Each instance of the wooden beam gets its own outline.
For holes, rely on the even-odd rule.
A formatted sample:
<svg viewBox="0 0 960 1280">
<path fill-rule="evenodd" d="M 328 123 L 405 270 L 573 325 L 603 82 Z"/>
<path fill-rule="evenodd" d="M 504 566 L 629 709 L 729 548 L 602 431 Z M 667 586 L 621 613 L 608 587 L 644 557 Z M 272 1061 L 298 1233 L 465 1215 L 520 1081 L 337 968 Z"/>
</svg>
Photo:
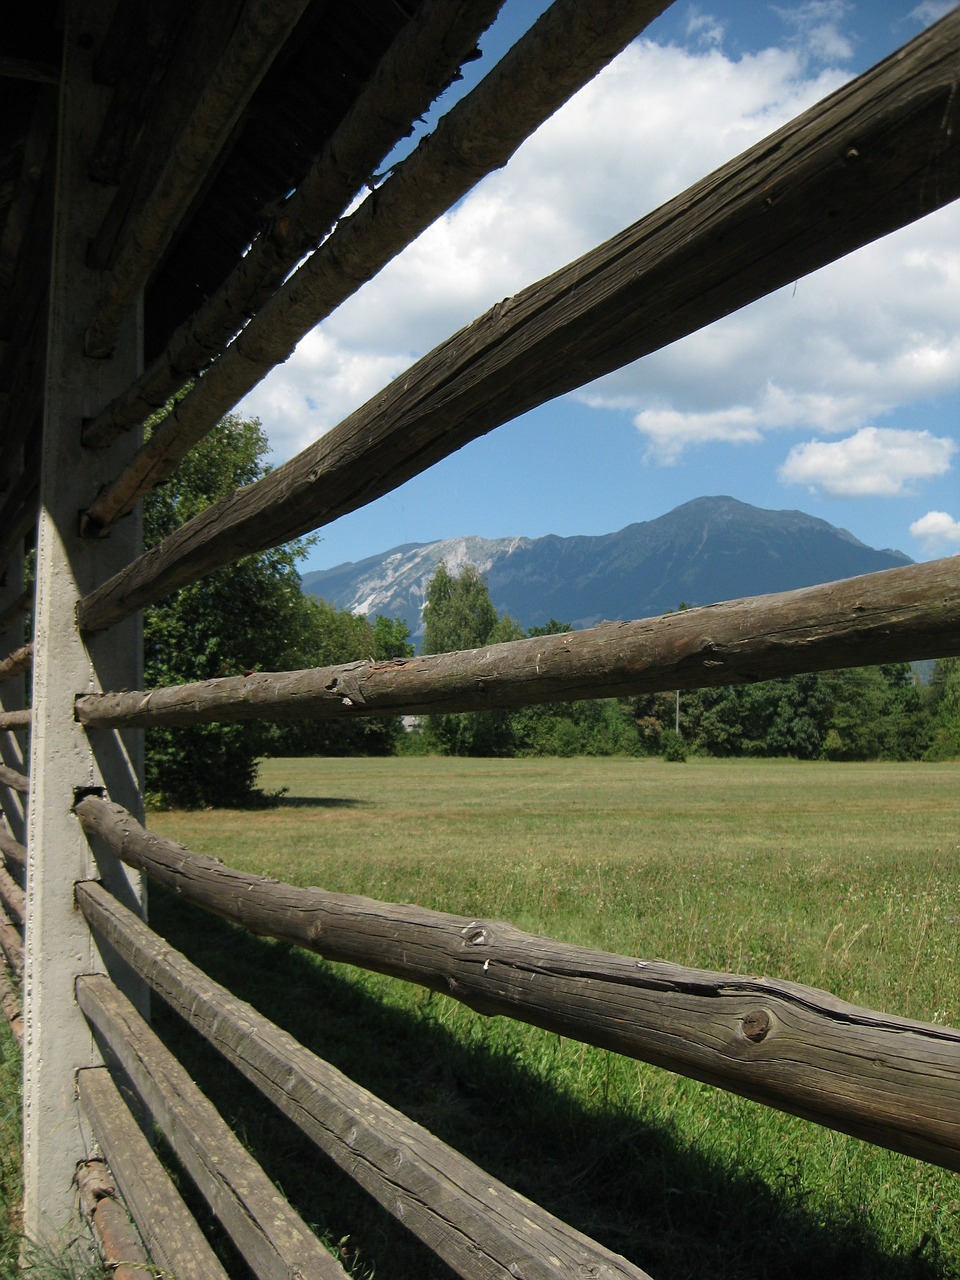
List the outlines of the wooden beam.
<svg viewBox="0 0 960 1280">
<path fill-rule="evenodd" d="M 0 1010 L 6 1019 L 16 1043 L 21 1050 L 23 1046 L 23 1030 L 22 1003 L 19 988 L 19 984 L 14 978 L 7 965 L 0 958 Z"/>
<path fill-rule="evenodd" d="M 150 1275 L 154 1268 L 177 1280 L 227 1280 L 227 1275 L 140 1128 L 133 1118 L 126 1102 L 105 1067 L 82 1069 L 77 1076 L 79 1097 L 94 1134 L 154 1264 L 142 1274 Z"/>
<path fill-rule="evenodd" d="M 23 890 L 4 867 L 0 865 L 0 902 L 11 923 L 21 928 L 26 920 L 25 894 Z"/>
<path fill-rule="evenodd" d="M 380 184 L 358 212 L 343 220 L 284 291 L 282 309 L 308 307 L 306 315 L 293 321 L 295 330 L 316 325 L 489 172 L 503 165 L 521 142 L 666 7 L 667 0 L 598 0 L 586 7 L 578 0 L 557 0 L 472 92 L 452 108 L 429 137 Z M 173 394 L 221 353 L 225 345 L 263 305 L 301 259 L 316 246 L 353 195 L 371 178 L 400 131 L 396 123 L 418 118 L 443 78 L 467 49 L 486 14 L 500 5 L 430 0 L 395 41 L 371 81 L 291 199 L 283 205 L 219 292 L 175 333 L 167 349 L 130 389 L 84 428 L 84 443 L 100 447 L 165 405 Z M 188 420 L 211 422 L 206 389 L 177 419 L 178 432 Z"/>
<path fill-rule="evenodd" d="M 13 924 L 4 908 L 0 906 L 0 949 L 10 970 L 17 979 L 22 979 L 24 971 L 24 948 L 20 929 Z"/>
<path fill-rule="evenodd" d="M 75 1176 L 79 1210 L 91 1228 L 102 1263 L 111 1280 L 144 1280 L 155 1270 L 150 1265 L 141 1240 L 117 1191 L 114 1180 L 102 1157 L 95 1157 L 79 1164 Z M 118 1095 L 117 1101 L 122 1108 L 123 1104 Z M 141 1133 L 140 1138 L 146 1144 Z"/>
<path fill-rule="evenodd" d="M 80 603 L 81 626 L 95 631 L 244 554 L 279 544 L 360 507 L 505 421 L 676 339 L 960 196 L 960 76 L 956 56 L 960 23 L 959 8 L 883 63 L 640 222 L 581 259 L 496 307 L 426 356 L 323 438 L 268 476 L 198 515 Z M 114 485 L 105 515 L 108 524 L 138 491 L 124 484 L 122 501 Z M 237 339 L 234 360 L 260 370 L 255 353 Z M 165 465 L 159 460 L 151 475 L 135 468 L 148 484 L 162 477 Z M 232 388 L 238 395 L 249 389 L 245 374 Z M 202 381 L 224 377 L 216 364 Z"/>
<path fill-rule="evenodd" d="M 29 779 L 24 775 L 16 770 L 6 766 L 0 765 L 0 786 L 4 786 L 9 788 L 22 794 L 27 794 L 29 787 Z"/>
<path fill-rule="evenodd" d="M 7 712 L 0 712 L 0 731 L 17 731 L 30 728 L 32 724 L 32 709 L 24 708 Z"/>
<path fill-rule="evenodd" d="M 76 700 L 76 718 L 87 727 L 179 725 L 258 719 L 310 719 L 391 714 L 424 714 L 509 708 L 540 703 L 746 683 L 811 671 L 948 656 L 960 651 L 960 557 L 951 557 L 809 588 L 739 600 L 637 621 L 604 623 L 592 629 L 498 644 L 482 649 L 379 662 L 363 661 L 336 666 L 278 673 L 262 672 L 149 690 L 81 695 Z"/>
<path fill-rule="evenodd" d="M 457 1275 L 475 1280 L 520 1274 L 528 1280 L 551 1280 L 559 1275 L 641 1280 L 646 1274 L 530 1202 L 339 1072 L 203 973 L 127 911 L 97 883 L 77 885 L 77 902 L 90 924 L 141 975 L 163 999 L 250 1080 L 330 1158 L 449 1265 Z"/>
<path fill-rule="evenodd" d="M 32 642 L 19 648 L 0 661 L 0 681 L 5 681 L 23 673 L 31 668 L 33 659 L 33 646 Z M 20 603 L 18 599 L 18 611 Z"/>
<path fill-rule="evenodd" d="M 859 1008 L 815 989 L 781 980 L 701 971 L 659 961 L 642 961 L 530 935 L 502 922 L 458 916 L 313 888 L 304 889 L 238 871 L 162 837 L 150 835 L 116 804 L 88 796 L 75 807 L 83 829 L 182 898 L 257 933 L 307 948 L 328 958 L 384 973 L 445 993 L 486 1015 L 502 1014 L 676 1071 L 866 1140 L 960 1171 L 960 1031 Z"/>
<path fill-rule="evenodd" d="M 280 1276 L 297 1276 L 307 1280 L 346 1280 L 346 1272 L 318 1241 L 180 1065 L 127 1000 L 104 975 L 81 976 L 76 983 L 76 1000 L 111 1060 L 116 1061 L 129 1078 L 136 1093 L 256 1276 L 263 1280 L 276 1280 Z"/>
<path fill-rule="evenodd" d="M 0 852 L 8 868 L 23 881 L 26 871 L 26 850 L 24 845 L 15 839 L 11 832 L 6 828 L 4 823 L 0 819 Z"/>
<path fill-rule="evenodd" d="M 42 385 L 44 409 L 37 532 L 34 672 L 27 844 L 29 851 L 24 992 L 24 1232 L 31 1239 L 49 1238 L 76 1217 L 72 1181 L 78 1161 L 90 1151 L 75 1098 L 75 1071 L 100 1062 L 92 1037 L 74 999 L 74 976 L 101 966 L 92 938 L 72 905 L 72 884 L 90 873 L 91 855 L 71 811 L 77 787 L 100 784 L 124 791 L 130 809 L 140 804 L 137 734 L 104 738 L 95 749 L 73 718 L 73 697 L 79 688 L 142 682 L 140 627 L 135 617 L 104 646 L 86 646 L 76 626 L 76 600 L 123 565 L 142 543 L 136 516 L 92 557 L 77 530 L 78 498 L 105 477 L 104 459 L 79 445 L 80 422 L 109 400 L 140 371 L 138 314 L 130 313 L 111 361 L 86 360 L 81 353 L 84 323 L 101 281 L 84 263 L 85 248 L 109 201 L 109 192 L 88 181 L 87 164 L 109 93 L 93 81 L 93 54 L 116 6 L 116 0 L 65 0 L 61 5 L 64 57 L 57 146 L 54 232 L 47 249 L 51 272 L 47 357 Z M 114 858 L 99 865 L 100 874 L 135 899 L 139 885 Z M 118 448 L 131 449 L 134 439 L 118 442 Z"/>
<path fill-rule="evenodd" d="M 39 61 L 20 58 L 10 55 L 0 54 L 0 79 L 13 79 L 51 85 L 58 85 L 60 81 L 60 67 Z"/>
<path fill-rule="evenodd" d="M 109 211 L 90 249 L 90 265 L 110 268 L 84 339 L 86 355 L 101 358 L 111 352 L 118 328 L 157 265 L 262 78 L 293 31 L 309 0 L 249 0 L 237 13 L 225 50 L 202 82 L 203 90 L 189 119 L 176 136 L 154 134 L 145 139 L 147 178 L 141 170 L 126 177 L 134 190 L 133 200 L 124 189 L 117 196 L 125 206 L 119 226 Z M 223 23 L 222 6 L 205 5 L 207 21 L 218 25 Z M 165 156 L 161 170 L 154 174 L 152 161 L 157 154 Z"/>
</svg>

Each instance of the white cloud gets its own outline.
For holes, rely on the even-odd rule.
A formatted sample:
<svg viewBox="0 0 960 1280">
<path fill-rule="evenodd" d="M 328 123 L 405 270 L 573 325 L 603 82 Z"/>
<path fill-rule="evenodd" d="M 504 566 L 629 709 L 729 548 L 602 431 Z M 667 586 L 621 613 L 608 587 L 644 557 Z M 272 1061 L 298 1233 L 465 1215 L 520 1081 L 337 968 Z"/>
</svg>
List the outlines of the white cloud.
<svg viewBox="0 0 960 1280">
<path fill-rule="evenodd" d="M 846 0 L 806 0 L 789 8 L 774 6 L 779 17 L 793 33 L 793 40 L 811 58 L 820 62 L 842 62 L 850 59 L 854 52 L 852 41 L 841 29 L 843 21 L 854 7 Z"/>
<path fill-rule="evenodd" d="M 714 46 L 697 52 L 640 41 L 634 44 L 528 141 L 504 170 L 492 175 L 343 306 L 244 402 L 244 411 L 260 413 L 279 459 L 324 433 L 419 356 L 492 305 L 622 229 L 840 85 L 843 71 L 810 72 L 804 49 L 769 49 L 734 60 Z M 650 460 L 671 464 L 702 442 L 723 441 L 747 445 L 776 430 L 821 435 L 856 432 L 902 404 L 949 393 L 960 386 L 960 208 L 960 202 L 576 393 L 581 403 L 630 413 L 647 443 Z M 840 27 L 843 5 L 800 5 L 806 31 Z"/>
<path fill-rule="evenodd" d="M 912 482 L 942 475 L 950 469 L 950 458 L 957 448 L 956 443 L 948 438 L 935 437 L 926 431 L 910 431 L 867 427 L 840 441 L 826 442 L 815 440 L 795 446 L 778 472 L 783 483 L 807 485 L 813 489 L 820 488 L 831 497 L 895 496 L 907 492 Z"/>
<path fill-rule="evenodd" d="M 691 6 L 688 15 L 686 27 L 686 36 L 701 47 L 721 46 L 723 42 L 725 34 L 724 24 L 712 14 L 702 12 L 695 6 Z"/>
<path fill-rule="evenodd" d="M 960 207 L 953 205 L 761 300 L 731 316 L 584 389 L 577 395 L 589 405 L 632 411 L 640 433 L 652 437 L 651 457 L 665 457 L 661 432 L 647 430 L 661 421 L 650 413 L 668 408 L 675 414 L 671 456 L 717 437 L 705 415 L 735 414 L 749 422 L 758 439 L 771 431 L 804 429 L 825 435 L 858 429 L 899 406 L 953 392 L 960 384 Z"/>
<path fill-rule="evenodd" d="M 922 542 L 926 550 L 932 553 L 953 546 L 960 546 L 960 523 L 947 513 L 940 511 L 931 511 L 910 525 L 910 534 Z"/>
<path fill-rule="evenodd" d="M 292 357 L 244 401 L 243 410 L 261 415 L 279 458 L 305 433 L 319 436 L 373 391 L 371 374 L 386 370 L 388 378 L 502 298 L 553 271 L 642 216 L 836 87 L 842 78 L 837 72 L 809 78 L 797 54 L 773 48 L 732 61 L 714 48 L 700 54 L 640 41 L 629 48 L 528 140 L 505 169 L 490 176 L 322 325 L 324 361 L 317 361 L 315 334 L 304 340 Z"/>
</svg>

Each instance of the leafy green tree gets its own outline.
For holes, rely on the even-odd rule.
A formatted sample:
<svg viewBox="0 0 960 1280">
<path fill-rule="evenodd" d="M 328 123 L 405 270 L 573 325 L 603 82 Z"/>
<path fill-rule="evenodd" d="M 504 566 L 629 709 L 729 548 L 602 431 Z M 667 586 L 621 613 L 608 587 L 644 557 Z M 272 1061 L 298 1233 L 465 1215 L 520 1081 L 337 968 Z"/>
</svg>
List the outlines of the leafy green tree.
<svg viewBox="0 0 960 1280">
<path fill-rule="evenodd" d="M 145 679 L 148 686 L 183 683 L 263 669 L 295 668 L 309 643 L 310 622 L 295 565 L 306 546 L 303 542 L 251 556 L 184 587 L 144 612 Z M 257 759 L 270 747 L 271 727 L 258 722 L 151 729 L 146 736 L 146 780 L 147 792 L 163 804 L 182 806 L 242 805 L 265 798 L 256 788 Z M 150 548 L 207 506 L 266 473 L 263 458 L 268 443 L 258 421 L 227 416 L 184 460 L 172 481 L 150 493 L 144 504 L 145 545 Z"/>
<path fill-rule="evenodd" d="M 376 615 L 373 625 L 374 657 L 379 661 L 413 656 L 415 651 L 410 641 L 410 631 L 403 619 L 394 619 L 381 615 Z"/>
<path fill-rule="evenodd" d="M 454 578 L 441 560 L 428 586 L 424 614 L 424 653 L 431 654 L 477 648 L 486 645 L 499 620 L 497 612 L 491 601 L 485 581 L 477 568 L 469 564 Z"/>
<path fill-rule="evenodd" d="M 489 592 L 481 574 L 473 565 L 466 565 L 455 578 L 441 561 L 428 586 L 424 615 L 425 625 L 424 652 L 428 654 L 479 648 L 489 644 L 522 637 L 522 629 L 507 615 L 499 616 L 490 599 Z M 427 731 L 429 741 L 447 755 L 498 756 L 514 754 L 512 715 L 508 710 L 434 715 L 428 718 Z"/>
<path fill-rule="evenodd" d="M 951 657 L 937 660 L 932 673 L 929 690 L 929 701 L 931 717 L 931 742 L 922 758 L 932 761 L 960 758 L 960 657 Z"/>
</svg>

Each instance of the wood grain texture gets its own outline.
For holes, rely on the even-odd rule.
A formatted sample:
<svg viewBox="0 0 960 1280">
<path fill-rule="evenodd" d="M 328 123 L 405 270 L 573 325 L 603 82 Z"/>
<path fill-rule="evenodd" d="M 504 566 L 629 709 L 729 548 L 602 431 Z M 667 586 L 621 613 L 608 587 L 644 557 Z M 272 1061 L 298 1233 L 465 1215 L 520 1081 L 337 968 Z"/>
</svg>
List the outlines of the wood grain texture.
<svg viewBox="0 0 960 1280">
<path fill-rule="evenodd" d="M 29 779 L 17 770 L 5 765 L 0 765 L 0 786 L 4 786 L 21 794 L 26 795 L 29 789 Z"/>
<path fill-rule="evenodd" d="M 586 630 L 505 643 L 480 649 L 381 662 L 364 661 L 330 667 L 278 673 L 261 672 L 151 690 L 87 694 L 76 699 L 76 718 L 88 727 L 178 725 L 251 719 L 318 719 L 379 714 L 421 714 L 516 707 L 538 703 L 742 683 L 811 671 L 952 655 L 960 649 L 960 556 L 819 586 L 719 604 L 639 621 L 608 623 Z"/>
<path fill-rule="evenodd" d="M 331 959 L 389 974 L 447 994 L 484 1014 L 503 1014 L 679 1072 L 864 1139 L 960 1171 L 960 1030 L 891 1016 L 849 1004 L 825 992 L 773 978 L 707 972 L 656 961 L 649 962 L 533 936 L 503 922 L 472 919 L 313 888 L 304 889 L 240 872 L 146 831 L 118 806 L 97 797 L 86 797 L 75 809 L 87 834 L 101 838 L 123 859 L 187 900 L 259 934 L 303 946 Z"/>
<path fill-rule="evenodd" d="M 235 10 L 234 25 L 225 47 L 199 83 L 202 87 L 194 109 L 182 126 L 169 133 L 146 132 L 141 167 L 133 166 L 123 181 L 132 191 L 121 188 L 90 248 L 90 264 L 110 268 L 85 336 L 85 353 L 98 359 L 109 355 L 121 322 L 150 277 L 217 160 L 245 106 L 301 16 L 309 0 L 250 0 Z M 225 27 L 222 6 L 206 4 L 206 22 L 214 31 Z M 157 157 L 164 157 L 158 168 Z"/>
<path fill-rule="evenodd" d="M 77 1002 L 105 1049 L 105 1056 L 118 1064 L 130 1080 L 138 1096 L 241 1253 L 259 1280 L 290 1276 L 299 1280 L 346 1280 L 346 1273 L 313 1235 L 152 1030 L 105 975 L 80 976 L 76 984 Z"/>
<path fill-rule="evenodd" d="M 96 497 L 83 516 L 85 532 L 99 533 L 132 508 L 143 494 L 167 477 L 185 455 L 241 397 L 293 351 L 295 344 L 491 170 L 504 164 L 520 143 L 666 6 L 664 0 L 593 0 L 561 0 L 553 4 L 472 93 L 458 103 L 416 150 L 270 298 L 190 393 L 166 416 L 125 471 Z"/>
<path fill-rule="evenodd" d="M 645 1273 L 568 1226 L 489 1175 L 428 1132 L 344 1076 L 187 961 L 95 882 L 77 885 L 77 902 L 96 934 L 107 941 L 158 994 L 246 1076 L 346 1172 L 461 1276 L 482 1280 L 522 1276 L 529 1280 L 550 1280 L 558 1275 L 585 1275 L 600 1280 L 641 1280 Z"/>
<path fill-rule="evenodd" d="M 97 1157 L 83 1162 L 78 1166 L 75 1178 L 78 1191 L 79 1208 L 93 1230 L 100 1257 L 112 1280 L 147 1280 L 154 1271 L 147 1258 L 142 1242 L 118 1193 L 114 1181 L 102 1158 Z"/>
<path fill-rule="evenodd" d="M 0 663 L 0 681 L 7 680 L 23 673 L 31 668 L 33 660 L 33 644 L 29 643 L 19 648 L 5 658 Z M 15 607 L 17 612 L 21 611 L 19 600 Z"/>
<path fill-rule="evenodd" d="M 178 1280 L 227 1280 L 227 1275 L 130 1112 L 126 1102 L 105 1067 L 82 1069 L 77 1076 L 80 1101 L 98 1143 L 155 1265 Z"/>
<path fill-rule="evenodd" d="M 126 392 L 84 426 L 82 438 L 87 446 L 101 447 L 164 406 L 186 381 L 208 366 L 299 263 L 327 235 L 353 197 L 369 182 L 392 148 L 410 132 L 410 122 L 420 118 L 474 50 L 479 37 L 495 16 L 503 0 L 428 0 L 401 31 L 346 116 L 324 146 L 295 192 L 277 210 L 265 211 L 263 229 L 226 281 L 172 336 L 166 349 Z"/>
<path fill-rule="evenodd" d="M 104 629 L 138 608 L 248 553 L 283 543 L 366 504 L 511 418 L 649 353 L 960 196 L 960 68 L 955 54 L 960 34 L 960 10 L 955 10 L 900 51 L 658 210 L 575 262 L 498 305 L 428 354 L 324 437 L 274 472 L 204 511 L 82 600 L 77 615 L 84 630 Z M 240 369 L 235 382 L 214 366 L 205 380 L 224 376 L 230 391 L 207 426 L 254 384 Z M 281 346 L 272 352 L 273 361 L 285 358 Z"/>
</svg>

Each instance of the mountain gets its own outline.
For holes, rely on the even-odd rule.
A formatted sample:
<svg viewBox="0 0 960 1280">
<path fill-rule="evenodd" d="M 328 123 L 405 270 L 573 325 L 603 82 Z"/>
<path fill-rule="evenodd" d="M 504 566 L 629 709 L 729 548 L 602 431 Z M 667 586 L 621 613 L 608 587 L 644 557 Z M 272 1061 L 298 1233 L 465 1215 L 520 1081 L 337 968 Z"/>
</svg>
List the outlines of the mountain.
<svg viewBox="0 0 960 1280">
<path fill-rule="evenodd" d="M 872 549 L 844 530 L 797 510 L 774 511 L 757 508 L 728 497 L 704 497 L 688 502 L 654 520 L 632 524 L 618 532 L 599 536 L 484 539 L 467 537 L 400 546 L 361 561 L 303 575 L 303 590 L 358 613 L 403 618 L 417 640 L 422 636 L 422 609 L 427 585 L 441 558 L 453 574 L 469 562 L 484 573 L 495 608 L 514 617 L 526 630 L 554 618 L 582 628 L 600 621 L 655 616 L 677 607 L 682 601 L 692 605 L 792 589 L 911 563 L 901 551 Z"/>
</svg>

